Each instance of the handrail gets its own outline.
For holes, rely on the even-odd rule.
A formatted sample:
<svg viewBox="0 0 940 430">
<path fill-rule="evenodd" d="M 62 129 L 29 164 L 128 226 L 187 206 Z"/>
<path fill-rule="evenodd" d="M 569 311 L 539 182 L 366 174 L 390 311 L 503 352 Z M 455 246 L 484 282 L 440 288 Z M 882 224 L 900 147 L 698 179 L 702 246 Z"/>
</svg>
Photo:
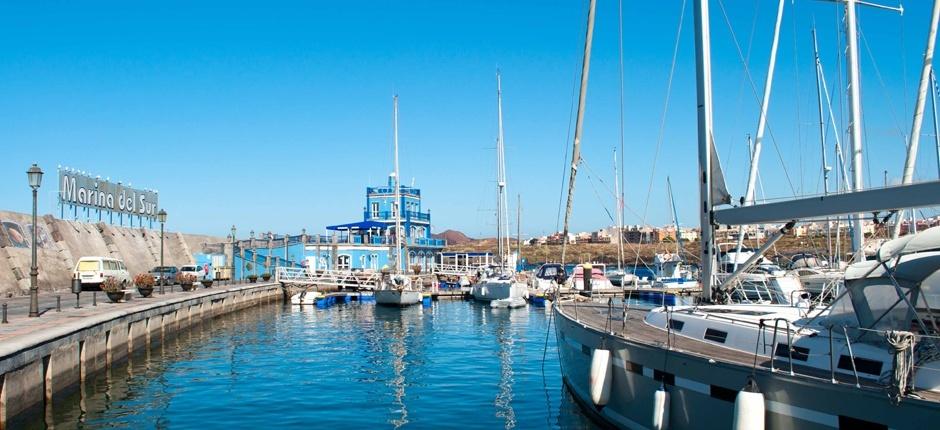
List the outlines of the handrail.
<svg viewBox="0 0 940 430">
<path fill-rule="evenodd" d="M 848 335 L 846 327 L 844 325 L 842 326 L 849 354 L 853 372 L 856 380 L 856 387 L 860 389 L 860 381 L 858 373 L 856 367 L 854 354 L 851 346 L 851 342 Z"/>
<path fill-rule="evenodd" d="M 771 372 L 776 372 L 775 364 L 777 345 L 777 336 L 779 323 L 782 321 L 786 324 L 787 332 L 787 345 L 789 368 L 790 375 L 793 376 L 794 374 L 792 356 L 793 346 L 792 344 L 791 329 L 789 320 L 782 318 L 774 318 L 774 328 L 772 340 L 771 363 Z"/>
</svg>

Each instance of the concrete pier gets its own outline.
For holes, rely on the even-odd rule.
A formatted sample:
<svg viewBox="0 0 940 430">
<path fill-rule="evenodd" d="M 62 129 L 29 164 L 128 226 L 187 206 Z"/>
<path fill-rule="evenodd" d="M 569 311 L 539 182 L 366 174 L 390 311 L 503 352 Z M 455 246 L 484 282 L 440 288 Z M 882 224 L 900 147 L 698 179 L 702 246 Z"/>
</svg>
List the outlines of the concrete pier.
<svg viewBox="0 0 940 430">
<path fill-rule="evenodd" d="M 83 293 L 83 308 L 64 307 L 61 312 L 44 312 L 40 318 L 29 318 L 18 312 L 11 313 L 8 324 L 0 324 L 0 430 L 11 428 L 7 425 L 19 416 L 46 408 L 54 404 L 59 396 L 71 393 L 96 374 L 124 361 L 132 354 L 144 351 L 167 336 L 188 328 L 194 323 L 258 304 L 279 301 L 285 296 L 279 283 L 264 283 L 214 286 L 189 292 L 178 291 L 146 298 L 136 297 L 128 302 L 110 303 L 102 293 L 98 295 L 98 306 L 92 306 L 88 293 Z M 10 308 L 17 309 L 21 299 L 11 299 Z"/>
</svg>

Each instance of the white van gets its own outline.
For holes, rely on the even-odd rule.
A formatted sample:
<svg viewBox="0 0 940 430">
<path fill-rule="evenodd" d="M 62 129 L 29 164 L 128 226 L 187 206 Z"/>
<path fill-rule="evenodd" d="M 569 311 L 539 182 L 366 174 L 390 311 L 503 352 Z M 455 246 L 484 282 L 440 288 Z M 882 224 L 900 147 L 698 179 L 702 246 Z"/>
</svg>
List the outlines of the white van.
<svg viewBox="0 0 940 430">
<path fill-rule="evenodd" d="M 128 271 L 123 261 L 108 257 L 95 257 L 81 257 L 77 263 L 73 272 L 73 278 L 81 280 L 83 289 L 99 290 L 102 282 L 108 277 L 112 277 L 126 286 L 131 285 L 132 281 Z"/>
<path fill-rule="evenodd" d="M 200 282 L 208 279 L 207 269 L 205 267 L 198 265 L 182 265 L 179 270 L 179 274 L 187 274 L 195 276 L 195 282 Z"/>
</svg>

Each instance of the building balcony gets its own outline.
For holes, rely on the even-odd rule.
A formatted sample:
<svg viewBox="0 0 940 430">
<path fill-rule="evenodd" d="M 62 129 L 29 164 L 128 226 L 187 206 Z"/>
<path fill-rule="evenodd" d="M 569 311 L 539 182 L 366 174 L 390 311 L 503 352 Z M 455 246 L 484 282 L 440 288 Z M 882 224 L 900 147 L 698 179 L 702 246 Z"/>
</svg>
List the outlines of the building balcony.
<svg viewBox="0 0 940 430">
<path fill-rule="evenodd" d="M 394 213 L 390 211 L 384 211 L 376 212 L 364 211 L 364 217 L 366 221 L 395 221 Z M 406 211 L 402 213 L 402 220 L 407 221 L 430 222 L 430 212 Z"/>
<path fill-rule="evenodd" d="M 382 235 L 357 235 L 339 234 L 337 235 L 309 235 L 306 245 L 316 245 L 318 244 L 326 246 L 335 244 L 340 245 L 394 246 L 395 242 L 395 238 Z M 446 241 L 442 239 L 422 238 L 415 238 L 409 237 L 406 244 L 410 246 L 433 247 L 445 247 Z"/>
<path fill-rule="evenodd" d="M 394 194 L 394 186 L 383 186 L 381 187 L 367 187 L 367 195 L 390 195 Z M 403 195 L 410 195 L 420 197 L 421 194 L 420 189 L 411 187 L 401 186 L 400 189 L 400 193 Z"/>
</svg>

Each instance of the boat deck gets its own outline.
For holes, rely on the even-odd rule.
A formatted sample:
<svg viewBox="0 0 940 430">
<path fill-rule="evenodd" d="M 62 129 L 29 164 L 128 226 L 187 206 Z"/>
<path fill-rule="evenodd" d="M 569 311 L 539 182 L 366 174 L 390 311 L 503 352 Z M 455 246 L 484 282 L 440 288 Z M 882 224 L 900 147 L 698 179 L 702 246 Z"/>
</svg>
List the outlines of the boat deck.
<svg viewBox="0 0 940 430">
<path fill-rule="evenodd" d="M 610 333 L 625 340 L 655 346 L 666 346 L 666 332 L 643 322 L 647 311 L 640 309 L 628 309 L 624 320 L 623 308 L 602 303 L 566 301 L 556 304 L 558 311 L 594 330 Z M 671 350 L 682 352 L 749 367 L 754 366 L 754 354 L 722 347 L 706 342 L 674 334 L 671 338 Z M 816 378 L 825 383 L 831 383 L 830 371 L 793 363 L 793 371 L 800 377 Z M 918 390 L 914 394 L 926 400 L 940 402 L 940 393 Z M 835 372 L 835 378 L 839 383 L 855 385 L 857 379 L 852 375 Z M 859 379 L 860 386 L 875 389 L 884 389 L 885 386 L 869 379 Z M 789 371 L 789 364 L 786 358 L 777 358 L 774 363 L 777 370 Z M 765 356 L 759 356 L 757 362 L 758 368 L 771 369 L 771 360 Z"/>
</svg>

